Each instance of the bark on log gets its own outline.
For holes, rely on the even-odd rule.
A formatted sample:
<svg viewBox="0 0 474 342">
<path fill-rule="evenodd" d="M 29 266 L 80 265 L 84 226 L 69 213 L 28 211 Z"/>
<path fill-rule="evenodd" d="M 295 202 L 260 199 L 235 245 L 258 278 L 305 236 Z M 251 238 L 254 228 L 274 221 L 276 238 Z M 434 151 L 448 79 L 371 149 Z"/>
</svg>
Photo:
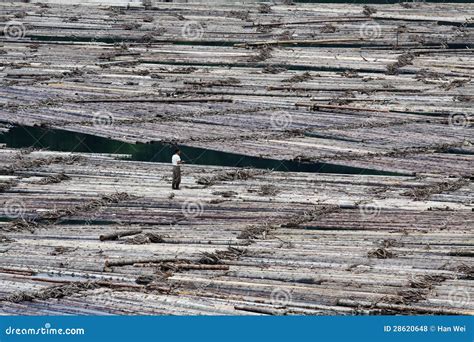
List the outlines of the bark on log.
<svg viewBox="0 0 474 342">
<path fill-rule="evenodd" d="M 127 231 L 119 232 L 108 234 L 102 235 L 99 237 L 100 241 L 103 241 L 116 240 L 122 237 L 136 235 L 142 233 L 142 230 L 129 230 Z"/>
</svg>

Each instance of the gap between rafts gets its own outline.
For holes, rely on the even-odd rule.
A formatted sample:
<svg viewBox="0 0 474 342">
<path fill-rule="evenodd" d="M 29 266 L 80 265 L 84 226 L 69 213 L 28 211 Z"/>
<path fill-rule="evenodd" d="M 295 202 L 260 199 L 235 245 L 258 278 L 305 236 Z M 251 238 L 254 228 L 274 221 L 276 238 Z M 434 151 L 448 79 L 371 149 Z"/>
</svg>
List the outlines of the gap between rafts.
<svg viewBox="0 0 474 342">
<path fill-rule="evenodd" d="M 154 142 L 147 144 L 140 143 L 134 144 L 92 135 L 59 129 L 15 125 L 7 132 L 0 135 L 0 143 L 4 143 L 8 148 L 33 148 L 64 152 L 115 154 L 123 154 L 125 158 L 129 160 L 149 162 L 169 163 L 176 146 L 169 143 Z M 228 167 L 245 167 L 261 169 L 269 169 L 277 171 L 344 174 L 395 176 L 406 176 L 406 174 L 382 171 L 372 169 L 352 167 L 322 162 L 300 162 L 288 160 L 284 161 L 254 157 L 231 153 L 192 147 L 179 145 L 183 155 L 183 159 L 187 164 L 202 165 L 210 165 Z"/>
</svg>

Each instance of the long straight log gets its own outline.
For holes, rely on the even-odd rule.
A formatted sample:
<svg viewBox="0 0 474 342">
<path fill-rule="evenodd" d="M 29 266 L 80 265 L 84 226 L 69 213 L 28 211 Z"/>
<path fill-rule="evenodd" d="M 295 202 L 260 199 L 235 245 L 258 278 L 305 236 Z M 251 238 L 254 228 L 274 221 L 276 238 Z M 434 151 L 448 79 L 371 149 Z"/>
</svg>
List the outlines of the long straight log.
<svg viewBox="0 0 474 342">
<path fill-rule="evenodd" d="M 281 45 L 315 45 L 320 44 L 343 43 L 351 43 L 360 42 L 362 39 L 352 39 L 340 38 L 338 39 L 334 39 L 312 40 L 273 40 L 256 42 L 240 43 L 234 44 L 234 48 L 235 47 L 243 48 L 249 46 L 258 46 Z"/>
<path fill-rule="evenodd" d="M 358 107 L 339 105 L 331 105 L 315 103 L 303 102 L 298 102 L 294 104 L 296 105 L 294 106 L 302 106 L 309 107 L 314 110 L 316 110 L 320 108 L 327 109 L 338 109 L 355 111 L 374 112 L 381 112 L 388 113 L 392 112 L 390 110 L 378 109 L 374 109 L 363 107 Z"/>
<path fill-rule="evenodd" d="M 115 98 L 113 99 L 83 99 L 73 101 L 76 103 L 189 103 L 194 102 L 198 103 L 203 102 L 233 102 L 232 98 L 193 98 L 171 99 L 133 99 Z"/>
<path fill-rule="evenodd" d="M 137 264 L 161 263 L 168 262 L 178 262 L 182 261 L 182 259 L 178 259 L 166 258 L 162 259 L 158 258 L 148 258 L 144 259 L 125 260 L 121 261 L 112 261 L 108 260 L 105 262 L 105 266 L 108 267 L 121 266 L 125 266 Z"/>
<path fill-rule="evenodd" d="M 275 315 L 273 316 L 280 315 L 284 315 L 286 311 L 281 310 L 277 310 L 266 308 L 256 306 L 240 305 L 236 305 L 234 306 L 235 310 L 239 310 L 244 311 L 256 313 L 268 315 Z"/>
<path fill-rule="evenodd" d="M 211 265 L 191 264 L 178 264 L 180 263 L 172 265 L 182 270 L 229 270 L 229 266 L 227 265 Z"/>
<path fill-rule="evenodd" d="M 142 233 L 142 230 L 127 230 L 129 231 L 125 231 L 108 234 L 102 235 L 99 237 L 100 241 L 116 240 L 122 237 L 136 235 Z"/>
<path fill-rule="evenodd" d="M 325 23 L 344 22 L 367 21 L 373 20 L 365 16 L 353 16 L 355 17 L 337 18 L 328 18 L 316 20 L 293 21 L 289 22 L 262 23 L 254 23 L 250 25 L 245 25 L 242 27 L 246 28 L 261 27 L 263 26 L 268 27 L 274 27 L 290 25 L 303 25 L 317 23 Z"/>
</svg>

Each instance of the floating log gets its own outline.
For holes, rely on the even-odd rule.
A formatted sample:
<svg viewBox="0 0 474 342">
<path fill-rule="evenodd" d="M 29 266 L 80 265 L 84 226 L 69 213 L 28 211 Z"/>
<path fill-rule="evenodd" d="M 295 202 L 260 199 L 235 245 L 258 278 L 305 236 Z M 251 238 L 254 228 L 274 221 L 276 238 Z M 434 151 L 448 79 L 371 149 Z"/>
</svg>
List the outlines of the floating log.
<svg viewBox="0 0 474 342">
<path fill-rule="evenodd" d="M 292 45 L 296 46 L 301 45 L 318 45 L 322 44 L 345 43 L 352 43 L 360 41 L 360 39 L 321 39 L 319 40 L 271 40 L 258 42 L 254 42 L 234 44 L 235 47 L 243 48 L 249 46 L 262 46 L 283 45 Z"/>
<path fill-rule="evenodd" d="M 116 98 L 112 99 L 82 99 L 74 101 L 77 103 L 173 103 L 202 102 L 232 102 L 233 100 L 229 98 L 198 98 L 166 99 L 133 99 Z"/>
<path fill-rule="evenodd" d="M 125 231 L 108 234 L 102 235 L 99 237 L 100 241 L 116 240 L 122 237 L 135 235 L 139 234 L 143 232 L 143 230 L 128 230 L 130 231 Z"/>
<path fill-rule="evenodd" d="M 173 262 L 179 262 L 179 260 L 173 259 L 147 258 L 145 259 L 123 260 L 118 261 L 114 261 L 106 260 L 105 265 L 107 267 L 116 267 L 132 265 L 139 264 L 147 264 Z"/>
</svg>

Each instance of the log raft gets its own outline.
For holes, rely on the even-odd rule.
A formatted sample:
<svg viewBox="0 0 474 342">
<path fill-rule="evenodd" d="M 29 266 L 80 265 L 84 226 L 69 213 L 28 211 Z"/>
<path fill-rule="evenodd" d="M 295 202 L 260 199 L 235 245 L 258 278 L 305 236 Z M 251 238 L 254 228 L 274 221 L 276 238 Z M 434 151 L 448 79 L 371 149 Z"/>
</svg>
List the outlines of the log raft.
<svg viewBox="0 0 474 342">
<path fill-rule="evenodd" d="M 362 167 L 384 171 L 425 172 L 456 176 L 471 176 L 468 165 L 472 163 L 473 67 L 472 45 L 474 31 L 471 20 L 474 8 L 472 3 L 443 4 L 439 3 L 373 5 L 369 11 L 360 4 L 307 4 L 263 6 L 259 4 L 183 4 L 152 1 L 146 5 L 98 7 L 15 3 L 2 3 L 0 14 L 6 21 L 19 23 L 19 37 L 1 37 L 0 94 L 1 120 L 17 124 L 49 126 L 131 142 L 163 141 L 237 154 L 283 160 L 333 161 L 343 165 Z M 407 160 L 398 156 L 405 151 L 417 151 Z M 439 145 L 451 147 L 440 152 Z"/>
<path fill-rule="evenodd" d="M 0 151 L 0 167 L 13 172 L 0 178 L 0 184 L 9 183 L 0 193 L 0 203 L 5 203 L 0 227 L 0 309 L 3 314 L 185 314 L 270 314 L 274 315 L 355 314 L 474 314 L 474 305 L 469 299 L 473 290 L 471 258 L 474 243 L 472 212 L 472 183 L 437 175 L 397 176 L 348 175 L 244 170 L 217 166 L 189 165 L 183 168 L 182 190 L 171 190 L 171 166 L 167 164 L 126 161 L 112 155 L 74 154 L 45 151 L 22 151 L 23 163 L 18 163 L 18 151 L 4 147 Z M 69 177 L 59 182 L 40 182 L 36 181 L 62 173 Z M 205 185 L 199 184 L 202 177 L 215 178 L 221 181 Z M 28 222 L 33 229 L 18 224 L 16 231 L 8 228 L 16 221 Z M 238 172 L 249 176 L 223 179 L 222 175 Z M 121 193 L 120 201 L 99 201 Z M 61 217 L 53 221 L 44 221 L 45 217 Z M 159 237 L 157 244 L 147 237 Z M 90 203 L 103 203 L 91 208 Z"/>
<path fill-rule="evenodd" d="M 119 314 L 187 315 L 454 314 L 474 314 L 472 252 L 473 246 L 472 123 L 473 93 L 472 18 L 473 4 L 409 3 L 371 6 L 370 12 L 361 5 L 350 4 L 185 4 L 150 1 L 146 5 L 92 7 L 29 3 L 1 3 L 1 20 L 17 25 L 10 35 L 0 36 L 0 133 L 7 133 L 12 125 L 41 126 L 95 135 L 130 143 L 160 141 L 253 157 L 314 162 L 320 161 L 381 171 L 398 172 L 404 176 L 380 176 L 281 172 L 201 165 L 184 166 L 182 191 L 171 190 L 171 165 L 125 160 L 116 156 L 0 147 L 0 314 L 14 315 Z"/>
</svg>

